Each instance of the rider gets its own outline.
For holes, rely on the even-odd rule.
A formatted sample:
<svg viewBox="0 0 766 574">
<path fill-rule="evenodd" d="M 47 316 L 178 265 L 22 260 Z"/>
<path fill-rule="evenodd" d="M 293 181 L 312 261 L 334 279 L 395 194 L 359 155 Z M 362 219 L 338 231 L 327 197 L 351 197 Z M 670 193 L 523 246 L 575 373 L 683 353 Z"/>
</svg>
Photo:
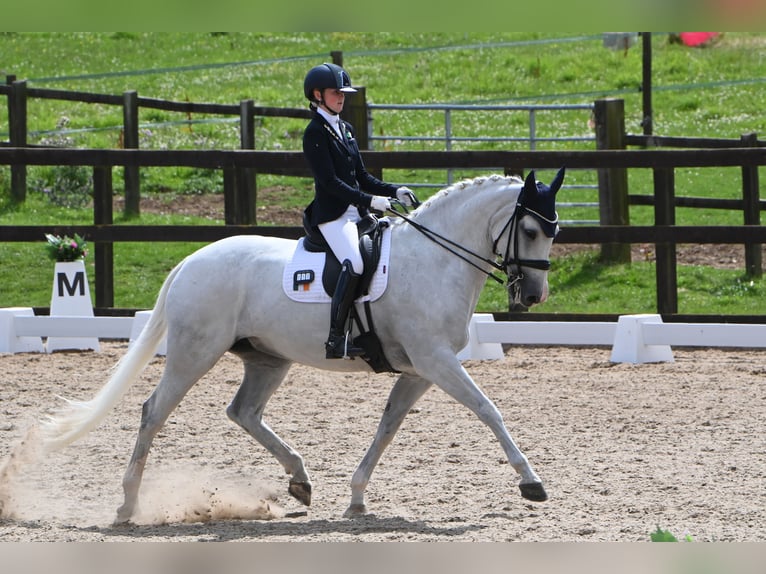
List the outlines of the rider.
<svg viewBox="0 0 766 574">
<path fill-rule="evenodd" d="M 315 194 L 312 202 L 306 207 L 305 212 L 308 223 L 319 230 L 334 254 L 343 265 L 332 299 L 329 336 L 325 345 L 327 359 L 359 356 L 364 353 L 363 349 L 353 346 L 348 339 L 346 325 L 358 282 L 363 271 L 363 262 L 359 249 L 356 223 L 371 209 L 383 213 L 391 207 L 389 198 L 396 198 L 407 206 L 412 205 L 413 193 L 406 187 L 398 187 L 375 178 L 365 169 L 351 124 L 342 120 L 339 115 L 343 108 L 346 94 L 356 92 L 346 71 L 336 64 L 324 63 L 310 69 L 304 80 L 304 93 L 314 114 L 303 135 L 303 151 L 314 177 Z"/>
</svg>

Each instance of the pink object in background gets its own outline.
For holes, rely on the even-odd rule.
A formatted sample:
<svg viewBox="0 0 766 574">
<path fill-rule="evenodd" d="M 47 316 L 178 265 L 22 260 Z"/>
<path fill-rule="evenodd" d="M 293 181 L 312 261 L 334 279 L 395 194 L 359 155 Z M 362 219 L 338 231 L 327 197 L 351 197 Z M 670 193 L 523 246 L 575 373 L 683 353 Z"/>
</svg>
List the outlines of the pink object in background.
<svg viewBox="0 0 766 574">
<path fill-rule="evenodd" d="M 679 35 L 683 43 L 688 46 L 693 47 L 704 45 L 712 41 L 719 36 L 720 32 L 681 32 Z"/>
</svg>

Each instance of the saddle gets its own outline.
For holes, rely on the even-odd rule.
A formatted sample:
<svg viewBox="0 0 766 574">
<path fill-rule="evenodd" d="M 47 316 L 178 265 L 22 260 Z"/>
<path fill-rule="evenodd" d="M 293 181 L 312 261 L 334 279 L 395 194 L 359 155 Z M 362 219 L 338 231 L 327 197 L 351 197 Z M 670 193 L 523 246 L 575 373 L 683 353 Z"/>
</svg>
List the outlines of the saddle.
<svg viewBox="0 0 766 574">
<path fill-rule="evenodd" d="M 380 260 L 383 231 L 389 224 L 387 220 L 380 220 L 368 211 L 357 224 L 360 251 L 364 264 L 364 270 L 357 286 L 355 299 L 368 294 L 371 281 Z M 350 314 L 360 333 L 353 340 L 354 345 L 363 349 L 365 353 L 360 357 L 377 373 L 388 372 L 397 373 L 386 359 L 383 349 L 375 330 L 369 300 L 365 300 L 364 305 L 367 327 L 366 331 L 355 305 L 351 307 Z M 323 288 L 329 296 L 333 296 L 342 265 L 329 246 L 319 230 L 308 223 L 308 214 L 304 212 L 303 219 L 304 236 L 303 241 L 304 248 L 310 252 L 326 253 L 322 277 Z"/>
<path fill-rule="evenodd" d="M 359 237 L 359 248 L 364 265 L 364 270 L 357 286 L 355 298 L 368 294 L 370 283 L 380 260 L 383 231 L 389 224 L 387 220 L 380 220 L 371 213 L 367 212 L 357 224 L 357 229 Z M 308 223 L 308 213 L 303 214 L 303 227 L 305 235 L 303 241 L 304 248 L 310 252 L 326 254 L 322 277 L 323 288 L 329 296 L 333 296 L 342 265 L 330 248 L 318 228 Z"/>
</svg>

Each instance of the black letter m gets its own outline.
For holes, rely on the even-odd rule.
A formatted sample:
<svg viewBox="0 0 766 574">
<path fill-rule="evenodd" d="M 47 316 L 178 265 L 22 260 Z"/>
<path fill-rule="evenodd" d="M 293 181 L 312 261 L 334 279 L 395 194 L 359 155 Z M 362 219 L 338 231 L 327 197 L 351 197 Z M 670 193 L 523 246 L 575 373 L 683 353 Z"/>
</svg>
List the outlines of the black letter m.
<svg viewBox="0 0 766 574">
<path fill-rule="evenodd" d="M 67 275 L 62 272 L 57 273 L 58 296 L 63 297 L 63 292 L 65 288 L 69 296 L 74 296 L 79 285 L 79 295 L 84 297 L 85 291 L 85 275 L 81 270 L 75 273 L 73 284 L 70 285 Z"/>
</svg>

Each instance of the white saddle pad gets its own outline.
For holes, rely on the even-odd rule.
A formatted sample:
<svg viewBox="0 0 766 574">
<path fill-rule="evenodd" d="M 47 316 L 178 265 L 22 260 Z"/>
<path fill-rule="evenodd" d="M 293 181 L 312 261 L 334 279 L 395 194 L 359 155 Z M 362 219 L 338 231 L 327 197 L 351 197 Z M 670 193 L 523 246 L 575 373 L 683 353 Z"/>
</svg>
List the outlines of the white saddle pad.
<svg viewBox="0 0 766 574">
<path fill-rule="evenodd" d="M 298 243 L 291 259 L 285 267 L 283 275 L 283 289 L 286 295 L 291 299 L 298 302 L 317 303 L 330 303 L 331 299 L 324 290 L 322 279 L 325 257 L 325 253 L 318 253 L 306 251 L 302 237 Z M 388 280 L 391 236 L 391 227 L 384 229 L 381 250 L 381 255 L 377 270 L 373 276 L 370 286 L 368 295 L 358 298 L 359 302 L 377 300 L 386 289 Z"/>
</svg>

